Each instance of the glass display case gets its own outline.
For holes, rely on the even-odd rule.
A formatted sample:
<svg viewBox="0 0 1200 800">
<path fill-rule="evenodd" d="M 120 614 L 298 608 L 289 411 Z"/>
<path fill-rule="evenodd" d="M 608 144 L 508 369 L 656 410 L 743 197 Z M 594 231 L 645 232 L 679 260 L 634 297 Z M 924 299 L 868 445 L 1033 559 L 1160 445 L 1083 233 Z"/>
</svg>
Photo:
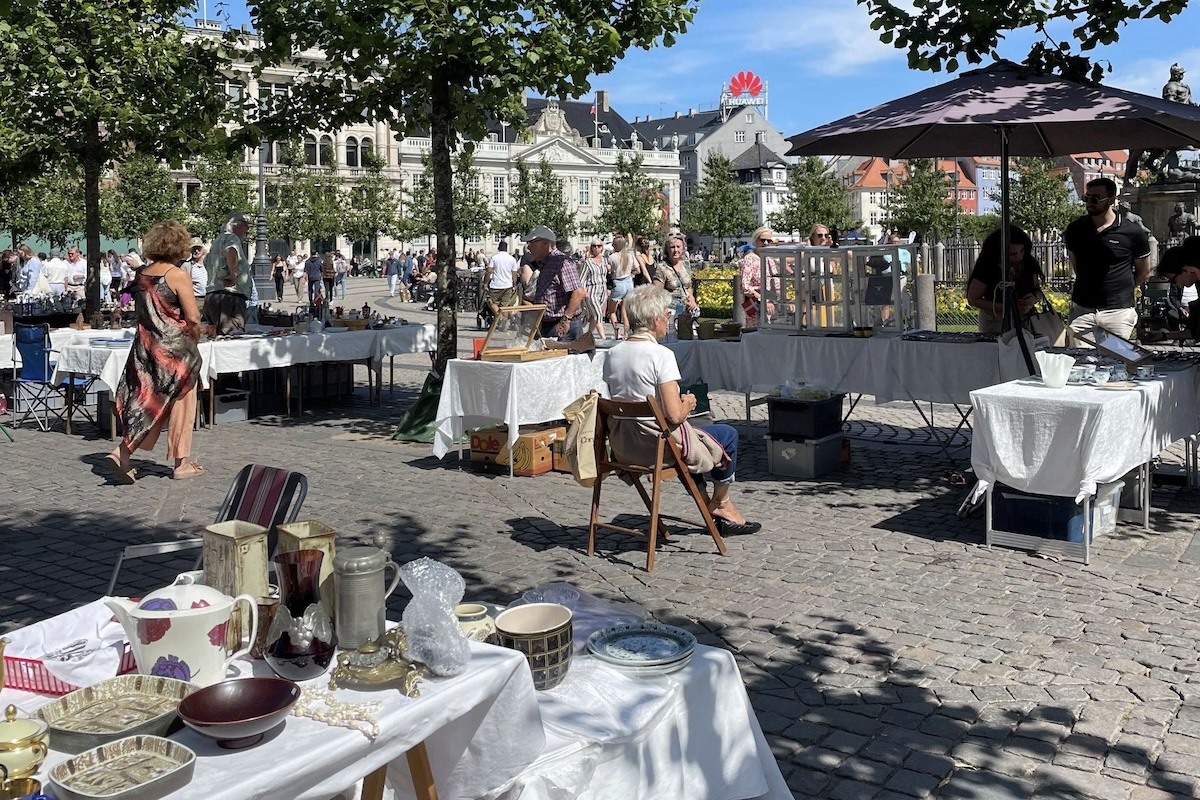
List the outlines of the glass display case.
<svg viewBox="0 0 1200 800">
<path fill-rule="evenodd" d="M 768 332 L 823 334 L 842 334 L 864 331 L 901 333 L 913 328 L 914 311 L 908 279 L 915 263 L 915 248 L 909 245 L 890 245 L 833 248 L 792 245 L 777 245 L 759 248 L 763 310 L 759 329 Z"/>
</svg>

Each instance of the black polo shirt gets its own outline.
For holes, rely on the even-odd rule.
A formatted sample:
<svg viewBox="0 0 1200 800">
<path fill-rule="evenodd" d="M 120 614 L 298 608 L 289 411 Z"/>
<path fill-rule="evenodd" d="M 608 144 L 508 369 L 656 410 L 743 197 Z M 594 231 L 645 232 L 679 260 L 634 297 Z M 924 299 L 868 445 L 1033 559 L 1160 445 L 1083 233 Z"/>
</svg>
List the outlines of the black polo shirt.
<svg viewBox="0 0 1200 800">
<path fill-rule="evenodd" d="M 1072 222 L 1064 232 L 1064 246 L 1075 256 L 1076 272 L 1071 301 L 1081 306 L 1100 310 L 1134 308 L 1134 260 L 1149 256 L 1150 248 L 1146 231 L 1139 225 L 1130 221 L 1122 214 L 1118 214 L 1110 227 L 1098 232 L 1090 217 L 1085 215 Z"/>
</svg>

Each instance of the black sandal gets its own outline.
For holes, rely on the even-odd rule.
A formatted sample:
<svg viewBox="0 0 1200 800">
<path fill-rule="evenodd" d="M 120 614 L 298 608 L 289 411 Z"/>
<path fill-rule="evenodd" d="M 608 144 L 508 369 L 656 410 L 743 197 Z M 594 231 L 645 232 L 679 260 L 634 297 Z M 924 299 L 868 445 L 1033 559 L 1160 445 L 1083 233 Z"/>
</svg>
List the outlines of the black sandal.
<svg viewBox="0 0 1200 800">
<path fill-rule="evenodd" d="M 746 522 L 739 524 L 733 523 L 721 517 L 713 517 L 718 532 L 723 536 L 728 536 L 747 535 L 756 533 L 760 531 L 762 527 L 761 523 L 753 522 Z"/>
</svg>

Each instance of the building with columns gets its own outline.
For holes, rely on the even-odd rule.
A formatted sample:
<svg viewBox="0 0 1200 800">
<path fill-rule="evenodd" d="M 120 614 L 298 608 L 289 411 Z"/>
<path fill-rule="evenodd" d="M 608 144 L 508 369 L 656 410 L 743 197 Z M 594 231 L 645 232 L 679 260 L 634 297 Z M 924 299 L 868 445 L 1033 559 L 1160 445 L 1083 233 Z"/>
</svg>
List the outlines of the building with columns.
<svg viewBox="0 0 1200 800">
<path fill-rule="evenodd" d="M 615 175 L 618 156 L 643 156 L 643 172 L 663 183 L 669 223 L 678 222 L 681 165 L 678 151 L 649 150 L 629 123 L 610 106 L 607 92 L 596 92 L 595 102 L 527 99 L 528 131 L 522 134 L 507 125 L 495 124 L 485 141 L 475 143 L 474 155 L 482 192 L 490 199 L 492 211 L 500 215 L 508 205 L 520 161 L 535 171 L 543 157 L 549 161 L 562 188 L 567 205 L 577 216 L 579 230 L 590 234 L 590 222 L 600 215 L 604 189 Z M 362 122 L 334 131 L 314 129 L 296 132 L 309 166 L 332 167 L 349 189 L 363 173 L 363 154 L 371 150 L 385 162 L 384 172 L 402 198 L 424 171 L 421 158 L 431 149 L 429 136 L 396 137 L 387 122 Z M 224 83 L 231 100 L 287 94 L 289 86 L 302 74 L 299 68 L 276 68 L 256 79 L 248 64 L 239 64 Z M 469 249 L 494 252 L 499 236 L 459 239 L 457 250 L 460 254 Z M 172 173 L 181 191 L 188 197 L 200 187 L 195 174 L 186 166 Z M 378 244 L 381 253 L 390 248 L 428 250 L 434 239 L 409 242 L 380 237 Z M 277 173 L 281 143 L 271 143 L 262 152 L 262 162 L 268 179 Z M 272 252 L 309 251 L 313 242 L 272 242 Z M 245 164 L 251 176 L 258 175 L 259 149 L 254 147 L 246 152 Z M 361 252 L 364 245 L 339 237 L 335 246 L 344 253 Z M 220 29 L 211 22 L 195 29 L 196 36 Z M 571 239 L 574 245 L 587 241 L 584 232 Z M 258 37 L 246 34 L 252 48 Z"/>
</svg>

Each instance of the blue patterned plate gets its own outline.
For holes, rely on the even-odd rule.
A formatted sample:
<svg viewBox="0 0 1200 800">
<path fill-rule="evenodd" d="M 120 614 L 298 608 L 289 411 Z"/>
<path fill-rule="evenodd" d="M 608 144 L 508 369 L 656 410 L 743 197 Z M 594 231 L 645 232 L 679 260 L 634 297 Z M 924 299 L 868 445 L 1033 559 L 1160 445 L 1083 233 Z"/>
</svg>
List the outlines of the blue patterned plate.
<svg viewBox="0 0 1200 800">
<path fill-rule="evenodd" d="M 611 626 L 595 632 L 588 639 L 587 648 L 590 653 L 601 660 L 617 665 L 646 667 L 667 664 L 689 657 L 696 646 L 695 636 L 678 627 L 655 623 L 638 623 Z"/>
</svg>

